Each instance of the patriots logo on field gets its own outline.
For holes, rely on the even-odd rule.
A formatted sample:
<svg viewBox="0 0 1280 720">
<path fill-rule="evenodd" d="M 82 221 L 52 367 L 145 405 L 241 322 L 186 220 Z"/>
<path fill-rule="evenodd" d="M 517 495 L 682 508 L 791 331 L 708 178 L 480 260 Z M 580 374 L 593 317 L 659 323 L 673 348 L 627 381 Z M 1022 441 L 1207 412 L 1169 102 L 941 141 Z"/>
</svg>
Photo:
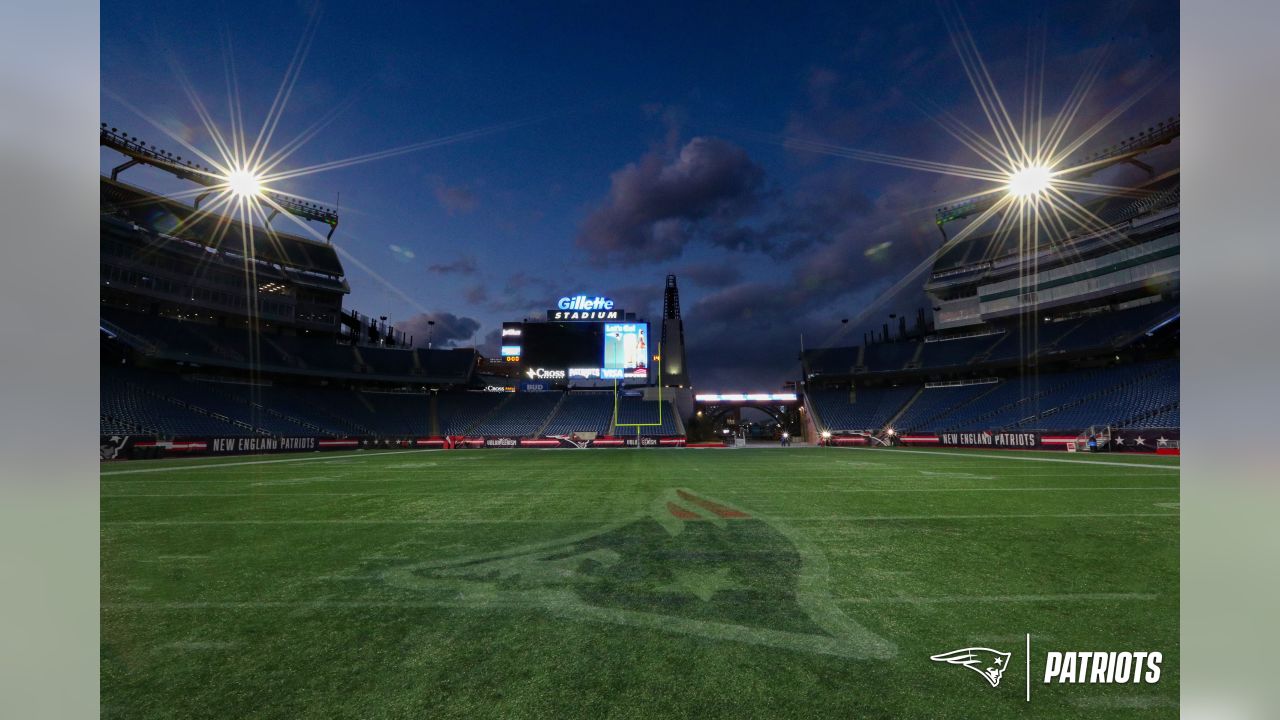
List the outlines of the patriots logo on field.
<svg viewBox="0 0 1280 720">
<path fill-rule="evenodd" d="M 644 511 L 592 530 L 474 555 L 365 567 L 379 574 L 391 589 L 411 602 L 492 612 L 504 609 L 535 609 L 566 620 L 627 626 L 638 632 L 661 632 L 714 641 L 739 643 L 860 660 L 883 660 L 896 655 L 896 645 L 849 617 L 829 589 L 826 556 L 800 532 L 746 509 L 684 488 L 672 488 L 655 496 Z"/>
<path fill-rule="evenodd" d="M 980 674 L 993 688 L 998 686 L 1004 672 L 1008 665 L 1011 654 L 988 648 L 976 647 L 971 647 L 931 656 L 930 660 L 964 666 Z"/>
</svg>

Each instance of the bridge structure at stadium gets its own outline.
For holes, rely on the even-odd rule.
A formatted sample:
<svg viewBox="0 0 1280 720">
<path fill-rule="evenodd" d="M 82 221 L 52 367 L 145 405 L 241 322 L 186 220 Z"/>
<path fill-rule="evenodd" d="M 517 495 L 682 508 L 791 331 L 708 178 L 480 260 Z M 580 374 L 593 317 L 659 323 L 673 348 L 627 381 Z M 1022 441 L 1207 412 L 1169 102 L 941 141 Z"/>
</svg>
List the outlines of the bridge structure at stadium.
<svg viewBox="0 0 1280 720">
<path fill-rule="evenodd" d="M 759 411 L 771 420 L 769 432 L 761 434 L 771 440 L 784 433 L 795 434 L 800 433 L 801 415 L 804 411 L 801 396 L 793 391 L 779 392 L 753 392 L 695 393 L 695 415 L 700 422 L 708 425 L 713 436 L 724 431 L 732 432 L 745 425 L 742 411 L 747 409 Z"/>
</svg>

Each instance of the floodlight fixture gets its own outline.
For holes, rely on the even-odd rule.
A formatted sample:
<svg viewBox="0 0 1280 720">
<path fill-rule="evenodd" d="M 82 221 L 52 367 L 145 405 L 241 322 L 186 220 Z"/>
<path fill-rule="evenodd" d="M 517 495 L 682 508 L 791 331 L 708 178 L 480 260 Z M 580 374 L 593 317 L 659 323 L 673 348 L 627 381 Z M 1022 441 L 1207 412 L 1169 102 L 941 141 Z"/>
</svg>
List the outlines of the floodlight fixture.
<svg viewBox="0 0 1280 720">
<path fill-rule="evenodd" d="M 227 184 L 232 193 L 239 197 L 245 198 L 258 196 L 261 191 L 261 182 L 257 175 L 247 169 L 242 168 L 234 171 L 226 177 Z"/>
<path fill-rule="evenodd" d="M 1019 198 L 1031 198 L 1045 193 L 1052 184 L 1052 173 L 1047 166 L 1033 164 L 1022 167 L 1010 175 L 1008 180 L 1007 189 L 1010 194 Z"/>
</svg>

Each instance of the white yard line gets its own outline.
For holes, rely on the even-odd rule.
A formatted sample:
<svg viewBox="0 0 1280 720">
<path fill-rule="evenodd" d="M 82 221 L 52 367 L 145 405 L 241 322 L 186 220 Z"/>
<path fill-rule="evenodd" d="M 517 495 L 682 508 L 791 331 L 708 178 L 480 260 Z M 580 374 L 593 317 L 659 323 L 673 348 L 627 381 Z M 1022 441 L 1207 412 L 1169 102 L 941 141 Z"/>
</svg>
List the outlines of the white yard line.
<svg viewBox="0 0 1280 720">
<path fill-rule="evenodd" d="M 384 472 L 387 468 L 376 466 L 380 476 L 372 477 L 367 475 L 366 468 L 345 468 L 340 471 L 344 477 L 336 478 L 332 482 L 372 483 L 395 483 L 454 482 L 472 484 L 482 482 L 502 486 L 510 481 L 494 477 L 492 468 L 479 472 L 466 472 L 447 467 L 425 468 Z M 883 481 L 950 482 L 979 481 L 978 477 L 934 477 L 922 476 L 917 473 L 895 474 L 869 473 L 851 473 L 838 475 L 803 474 L 804 480 L 838 482 L 870 480 Z M 734 468 L 724 470 L 739 485 L 734 489 L 746 492 L 810 492 L 807 490 L 788 490 L 776 481 L 795 481 L 797 476 L 746 475 L 746 470 Z M 155 482 L 164 484 L 226 482 L 282 484 L 287 478 L 265 480 L 255 477 L 225 477 L 139 478 L 131 482 Z M 1077 479 L 1080 475 L 1075 472 L 1017 472 L 1001 470 L 993 479 L 997 481 L 1036 478 L 1054 478 Z M 530 495 L 562 494 L 576 496 L 625 492 L 641 492 L 637 490 L 613 490 L 597 488 L 586 488 L 576 491 L 534 490 L 511 492 L 525 492 Z M 689 481 L 689 476 L 674 477 L 651 477 L 654 481 L 680 484 Z M 158 467 L 133 472 L 161 472 Z M 557 477 L 540 477 L 535 480 L 555 480 Z M 129 482 L 125 479 L 112 482 Z M 432 452 L 424 450 L 408 452 Z"/>
<path fill-rule="evenodd" d="M 180 471 L 227 467 L 326 460 L 361 458 L 419 452 L 438 452 L 438 450 L 421 448 L 417 449 L 388 451 L 362 451 L 368 454 L 332 454 L 324 453 L 309 456 L 266 460 L 243 461 L 220 463 L 201 463 L 193 465 L 150 467 L 100 472 L 100 476 L 109 476 L 131 474 Z"/>
<path fill-rule="evenodd" d="M 1152 486 L 1148 487 L 1038 487 L 892 488 L 881 489 L 828 487 L 824 491 L 850 494 L 863 493 L 938 493 L 961 492 L 1017 492 L 1132 491 L 1177 492 L 1179 487 Z M 249 493 L 239 492 L 209 493 L 140 493 L 102 494 L 102 498 L 177 498 L 200 497 L 243 497 L 264 498 L 269 497 L 292 498 L 302 496 L 367 497 L 439 497 L 442 493 L 435 492 L 303 492 L 282 491 Z M 586 493 L 499 492 L 467 492 L 467 499 L 499 497 L 523 498 L 532 497 L 577 497 Z M 787 494 L 812 493 L 812 490 L 765 490 L 749 491 L 735 490 L 733 494 Z M 591 491 L 591 495 L 635 495 L 638 491 Z M 1177 503 L 1157 503 L 1157 506 L 1177 508 Z"/>
<path fill-rule="evenodd" d="M 843 604 L 906 604 L 1001 603 L 1076 602 L 1136 601 L 1157 599 L 1158 595 L 1150 593 L 1070 593 L 1062 594 L 992 595 L 991 596 L 955 595 L 924 597 L 912 596 L 862 597 L 850 597 L 836 598 L 837 602 Z"/>
<path fill-rule="evenodd" d="M 580 518 L 567 517 L 556 519 L 462 519 L 458 518 L 440 519 L 292 519 L 270 520 L 242 519 L 214 520 L 138 520 L 102 521 L 100 525 L 158 526 L 231 525 L 413 525 L 540 524 L 607 523 L 618 518 Z M 963 515 L 895 515 L 771 517 L 773 519 L 791 522 L 904 521 L 919 520 L 1017 519 L 1047 518 L 1054 519 L 1124 518 L 1139 517 L 1179 517 L 1178 513 L 1071 513 L 1067 514 L 985 514 Z"/>
<path fill-rule="evenodd" d="M 980 454 L 965 450 L 953 452 L 943 451 L 913 450 L 895 448 L 891 452 L 957 457 L 982 458 L 1004 460 L 1112 466 L 1134 468 L 1179 471 L 1181 466 L 1136 462 L 1132 463 L 1108 461 L 1101 461 L 1059 458 L 1049 458 L 1033 456 L 1017 455 L 1012 451 L 1007 455 Z M 876 448 L 848 447 L 836 449 L 851 450 L 871 450 L 885 452 Z"/>
<path fill-rule="evenodd" d="M 1139 517 L 1179 517 L 1178 513 L 1069 513 L 1067 514 L 984 514 L 962 515 L 928 515 L 924 516 L 902 515 L 867 516 L 792 517 L 779 519 L 794 522 L 843 521 L 954 520 L 981 519 L 1001 519 L 1005 518 L 1022 519 L 1040 518 L 1071 519 Z"/>
<path fill-rule="evenodd" d="M 208 641 L 179 641 L 166 644 L 161 646 L 162 649 L 172 649 L 185 652 L 198 651 L 221 650 L 228 650 L 235 647 L 240 643 L 232 642 Z"/>
<path fill-rule="evenodd" d="M 312 601 L 203 601 L 181 602 L 111 602 L 100 605 L 103 610 L 192 610 L 225 609 L 230 610 L 295 609 L 436 608 L 453 604 L 425 601 L 316 600 Z M 1159 598 L 1157 594 L 1129 593 L 1078 593 L 1068 594 L 982 596 L 891 597 L 877 598 L 835 598 L 836 603 L 844 604 L 915 603 L 1026 603 L 1049 602 L 1101 602 L 1149 600 Z"/>
</svg>

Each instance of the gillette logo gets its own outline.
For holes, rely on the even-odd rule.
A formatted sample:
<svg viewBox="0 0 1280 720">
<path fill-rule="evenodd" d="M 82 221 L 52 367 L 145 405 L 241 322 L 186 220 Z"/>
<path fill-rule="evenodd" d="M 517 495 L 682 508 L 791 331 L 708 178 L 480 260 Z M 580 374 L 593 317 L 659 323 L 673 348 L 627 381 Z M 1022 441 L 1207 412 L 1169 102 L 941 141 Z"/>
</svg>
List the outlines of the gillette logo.
<svg viewBox="0 0 1280 720">
<path fill-rule="evenodd" d="M 1157 651 L 1115 652 L 1049 652 L 1047 656 L 1043 682 L 1100 684 L 1154 684 L 1159 682 L 1161 674 L 1162 653 Z"/>
<path fill-rule="evenodd" d="M 559 310 L 585 310 L 589 311 L 602 310 L 610 310 L 614 309 L 614 301 L 604 297 L 590 297 L 583 295 L 569 296 L 560 298 L 556 305 Z"/>
</svg>

